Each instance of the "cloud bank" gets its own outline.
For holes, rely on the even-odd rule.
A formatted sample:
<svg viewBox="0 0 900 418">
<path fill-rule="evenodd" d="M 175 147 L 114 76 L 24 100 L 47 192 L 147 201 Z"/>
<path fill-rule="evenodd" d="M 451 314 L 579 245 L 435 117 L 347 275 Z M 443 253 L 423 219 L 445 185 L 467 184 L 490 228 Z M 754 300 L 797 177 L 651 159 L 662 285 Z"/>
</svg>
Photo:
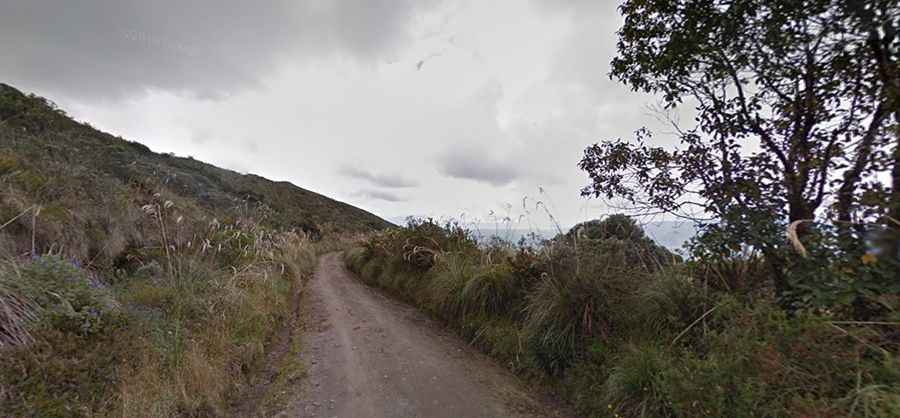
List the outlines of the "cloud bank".
<svg viewBox="0 0 900 418">
<path fill-rule="evenodd" d="M 408 188 L 415 187 L 419 184 L 416 181 L 394 174 L 375 173 L 364 169 L 350 166 L 344 166 L 339 170 L 339 174 L 348 178 L 364 180 L 380 187 L 391 188 Z"/>
<path fill-rule="evenodd" d="M 405 202 L 407 199 L 392 193 L 384 191 L 368 189 L 364 189 L 354 193 L 353 196 L 361 198 L 368 200 L 379 200 L 387 202 Z"/>
<path fill-rule="evenodd" d="M 370 61 L 410 42 L 409 24 L 418 13 L 432 5 L 434 1 L 394 0 L 264 0 L 249 2 L 241 0 L 197 0 L 186 2 L 174 0 L 92 0 L 70 1 L 46 0 L 13 0 L 4 2 L 0 17 L 0 72 L 8 81 L 46 92 L 69 95 L 84 100 L 94 98 L 121 99 L 150 90 L 164 90 L 201 98 L 222 98 L 261 83 L 280 60 L 299 57 L 346 56 L 362 61 Z"/>
<path fill-rule="evenodd" d="M 458 146 L 447 150 L 438 156 L 437 161 L 438 171 L 442 174 L 454 178 L 471 180 L 485 183 L 498 187 L 510 184 L 519 176 L 519 169 L 515 166 L 514 162 L 486 155 L 484 150 L 475 149 Z"/>
</svg>

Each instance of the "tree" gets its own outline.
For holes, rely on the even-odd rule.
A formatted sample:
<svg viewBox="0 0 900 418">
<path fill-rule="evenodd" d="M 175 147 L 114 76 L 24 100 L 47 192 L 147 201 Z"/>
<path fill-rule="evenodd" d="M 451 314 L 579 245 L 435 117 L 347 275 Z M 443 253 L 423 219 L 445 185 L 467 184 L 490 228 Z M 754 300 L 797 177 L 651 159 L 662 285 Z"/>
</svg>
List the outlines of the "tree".
<svg viewBox="0 0 900 418">
<path fill-rule="evenodd" d="M 675 151 L 649 145 L 650 131 L 641 128 L 632 142 L 610 140 L 588 147 L 579 166 L 590 175 L 591 183 L 581 191 L 584 196 L 623 198 L 638 208 L 654 208 L 684 216 L 700 211 L 719 221 L 704 227 L 721 239 L 714 241 L 725 248 L 748 244 L 764 252 L 780 293 L 789 290 L 787 267 L 790 260 L 783 249 L 785 227 L 793 222 L 800 240 L 808 239 L 815 221 L 832 220 L 840 235 L 842 252 L 860 251 L 866 239 L 855 225 L 879 220 L 888 223 L 898 204 L 898 140 L 890 119 L 898 120 L 897 45 L 895 34 L 900 14 L 897 0 L 867 1 L 815 0 L 628 0 L 619 8 L 626 20 L 619 33 L 618 56 L 613 59 L 611 75 L 636 90 L 659 95 L 666 111 L 688 103 L 696 109 L 696 124 L 687 128 L 672 122 L 681 144 Z"/>
</svg>

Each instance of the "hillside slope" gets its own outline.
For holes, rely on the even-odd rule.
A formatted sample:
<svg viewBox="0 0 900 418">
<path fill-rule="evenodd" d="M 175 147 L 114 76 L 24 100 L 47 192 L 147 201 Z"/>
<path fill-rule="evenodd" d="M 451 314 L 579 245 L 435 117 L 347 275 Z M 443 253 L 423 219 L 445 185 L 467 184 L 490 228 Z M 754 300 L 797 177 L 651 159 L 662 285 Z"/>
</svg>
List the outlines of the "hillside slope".
<svg viewBox="0 0 900 418">
<path fill-rule="evenodd" d="M 213 217 L 236 217 L 249 208 L 265 210 L 264 223 L 273 228 L 296 228 L 317 234 L 323 230 L 353 232 L 383 229 L 391 224 L 376 216 L 360 209 L 301 188 L 287 182 L 274 182 L 252 174 L 245 175 L 188 158 L 155 153 L 145 146 L 97 130 L 89 125 L 74 121 L 50 102 L 39 97 L 26 95 L 11 86 L 0 83 L 0 176 L 19 176 L 27 188 L 38 189 L 64 188 L 70 186 L 65 178 L 53 177 L 64 173 L 66 177 L 88 177 L 91 181 L 86 187 L 104 187 L 101 191 L 83 190 L 89 195 L 100 194 L 114 195 L 126 188 L 137 190 L 160 187 L 194 204 Z M 0 209 L 0 219 L 9 214 Z"/>
<path fill-rule="evenodd" d="M 230 416 L 244 398 L 259 398 L 261 403 L 278 402 L 268 385 L 278 379 L 294 382 L 293 370 L 271 374 L 268 367 L 283 357 L 297 330 L 300 288 L 315 268 L 317 254 L 338 250 L 345 232 L 366 232 L 391 225 L 368 212 L 286 183 L 228 171 L 192 159 L 154 153 L 142 145 L 117 138 L 72 120 L 49 102 L 0 83 L 0 410 L 3 417 Z"/>
</svg>

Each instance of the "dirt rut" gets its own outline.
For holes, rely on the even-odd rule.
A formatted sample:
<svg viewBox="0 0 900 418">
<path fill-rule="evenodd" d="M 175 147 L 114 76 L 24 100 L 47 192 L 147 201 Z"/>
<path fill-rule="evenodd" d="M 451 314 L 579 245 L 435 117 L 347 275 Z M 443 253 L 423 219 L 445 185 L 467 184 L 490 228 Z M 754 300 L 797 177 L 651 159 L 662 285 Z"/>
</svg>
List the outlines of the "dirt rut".
<svg viewBox="0 0 900 418">
<path fill-rule="evenodd" d="M 286 416 L 351 418 L 356 417 L 436 417 L 553 417 L 562 415 L 526 390 L 514 376 L 413 308 L 396 302 L 365 286 L 345 272 L 339 253 L 322 257 L 313 280 L 309 283 L 307 300 L 309 312 L 303 357 L 307 364 L 309 376 L 298 399 Z"/>
</svg>

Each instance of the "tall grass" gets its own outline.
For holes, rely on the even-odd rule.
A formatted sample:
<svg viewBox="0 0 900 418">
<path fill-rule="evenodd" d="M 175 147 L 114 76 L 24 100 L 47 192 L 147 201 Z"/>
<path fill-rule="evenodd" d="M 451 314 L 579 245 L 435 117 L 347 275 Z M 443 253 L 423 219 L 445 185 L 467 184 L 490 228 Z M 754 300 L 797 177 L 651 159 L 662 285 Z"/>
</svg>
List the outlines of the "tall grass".
<svg viewBox="0 0 900 418">
<path fill-rule="evenodd" d="M 761 261 L 754 254 L 739 254 L 732 258 L 684 262 L 649 240 L 634 222 L 618 215 L 604 220 L 590 222 L 535 247 L 514 247 L 500 243 L 478 245 L 455 225 L 440 226 L 428 221 L 414 221 L 408 228 L 379 234 L 346 253 L 345 263 L 367 283 L 383 288 L 440 318 L 475 345 L 517 372 L 540 379 L 559 390 L 583 416 L 637 417 L 684 417 L 707 416 L 752 417 L 868 416 L 887 417 L 900 415 L 900 365 L 888 329 L 856 323 L 850 330 L 829 318 L 808 313 L 784 314 L 767 288 Z"/>
<path fill-rule="evenodd" d="M 0 349 L 8 347 L 27 345 L 34 341 L 29 329 L 29 324 L 34 323 L 38 320 L 41 308 L 30 296 L 16 292 L 13 288 L 14 283 L 9 282 L 19 276 L 14 271 L 15 266 L 5 265 L 0 270 L 0 276 L 6 280 L 0 280 Z"/>
<path fill-rule="evenodd" d="M 144 240 L 125 247 L 112 263 L 113 270 L 90 270 L 75 258 L 64 258 L 64 250 L 52 245 L 46 253 L 23 256 L 11 251 L 1 254 L 0 283 L 0 411 L 15 416 L 118 416 L 141 417 L 196 416 L 228 416 L 233 402 L 250 386 L 252 377 L 265 360 L 266 349 L 278 329 L 291 321 L 293 295 L 315 266 L 317 252 L 337 244 L 314 243 L 303 232 L 279 232 L 266 229 L 249 216 L 230 223 L 186 217 L 177 204 L 157 193 L 142 209 L 151 226 L 143 231 Z"/>
</svg>

